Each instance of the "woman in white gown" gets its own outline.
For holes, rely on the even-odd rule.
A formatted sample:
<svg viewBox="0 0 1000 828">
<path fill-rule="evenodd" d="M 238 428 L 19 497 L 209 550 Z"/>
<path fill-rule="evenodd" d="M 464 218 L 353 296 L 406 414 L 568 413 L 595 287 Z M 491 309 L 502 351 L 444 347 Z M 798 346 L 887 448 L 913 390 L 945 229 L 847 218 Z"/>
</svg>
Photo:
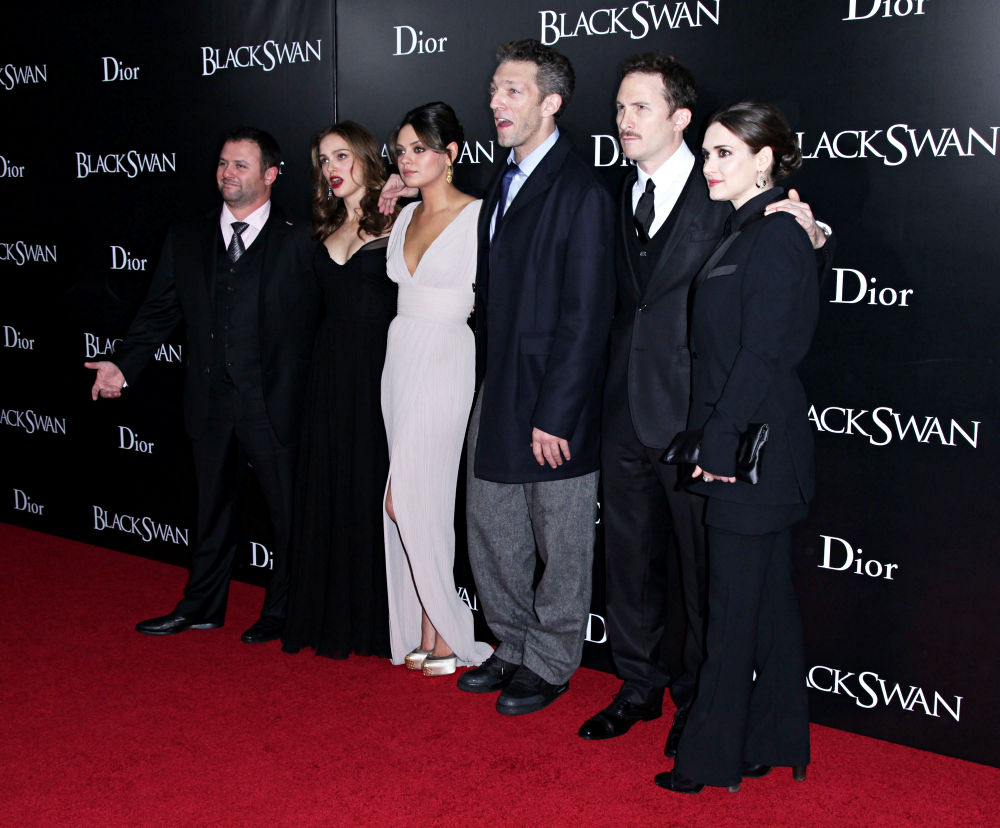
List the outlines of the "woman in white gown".
<svg viewBox="0 0 1000 828">
<path fill-rule="evenodd" d="M 454 511 L 459 462 L 474 390 L 474 337 L 466 322 L 472 309 L 477 253 L 477 225 L 480 203 L 452 186 L 452 166 L 464 136 L 461 126 L 449 105 L 431 102 L 406 114 L 394 138 L 397 164 L 405 185 L 420 189 L 422 201 L 404 207 L 392 230 L 387 253 L 389 277 L 399 285 L 397 314 L 389 329 L 381 395 L 391 466 L 386 487 L 384 526 L 392 662 L 433 676 L 454 673 L 457 665 L 477 665 L 490 656 L 492 648 L 475 640 L 472 612 L 456 593 L 453 570 L 455 548 Z"/>
</svg>

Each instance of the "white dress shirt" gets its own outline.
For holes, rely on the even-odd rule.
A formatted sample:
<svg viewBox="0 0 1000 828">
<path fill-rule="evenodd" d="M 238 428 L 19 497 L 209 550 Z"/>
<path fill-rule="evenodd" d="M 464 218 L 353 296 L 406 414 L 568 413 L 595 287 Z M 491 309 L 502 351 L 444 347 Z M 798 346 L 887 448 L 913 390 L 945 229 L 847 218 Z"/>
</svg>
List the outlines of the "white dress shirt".
<svg viewBox="0 0 1000 828">
<path fill-rule="evenodd" d="M 649 234 L 651 238 L 661 227 L 672 211 L 695 164 L 695 156 L 683 141 L 678 149 L 650 175 L 637 168 L 638 176 L 632 190 L 632 209 L 634 213 L 640 197 L 644 193 L 647 182 L 651 177 L 655 185 L 654 194 L 654 215 Z"/>
<path fill-rule="evenodd" d="M 263 228 L 269 217 L 271 206 L 269 199 L 259 208 L 243 219 L 249 226 L 241 233 L 244 249 L 248 249 Z M 234 232 L 231 223 L 238 220 L 234 217 L 227 204 L 224 203 L 221 211 L 220 224 L 225 248 L 228 249 Z"/>
</svg>

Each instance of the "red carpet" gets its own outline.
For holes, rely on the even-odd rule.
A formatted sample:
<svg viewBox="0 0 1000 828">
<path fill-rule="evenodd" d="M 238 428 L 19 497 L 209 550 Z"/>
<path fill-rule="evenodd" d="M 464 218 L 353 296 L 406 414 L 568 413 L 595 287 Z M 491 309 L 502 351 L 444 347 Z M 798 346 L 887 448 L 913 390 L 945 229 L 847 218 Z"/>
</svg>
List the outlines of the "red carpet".
<svg viewBox="0 0 1000 828">
<path fill-rule="evenodd" d="M 669 718 L 637 726 L 622 739 L 587 743 L 574 735 L 582 721 L 609 701 L 618 684 L 612 676 L 582 668 L 565 696 L 543 712 L 523 717 L 501 717 L 493 710 L 493 697 L 458 692 L 452 678 L 430 679 L 370 657 L 333 661 L 307 654 L 285 655 L 277 644 L 245 645 L 238 636 L 254 619 L 263 593 L 255 587 L 234 583 L 227 626 L 157 639 L 133 632 L 135 621 L 168 611 L 181 593 L 186 574 L 176 567 L 0 524 L 4 585 L 0 687 L 0 818 L 9 826 L 456 825 L 638 826 L 643 825 L 1000 825 L 1000 771 L 813 725 L 813 760 L 806 783 L 794 783 L 787 769 L 760 780 L 746 780 L 739 795 L 713 788 L 691 797 L 660 791 L 652 776 L 670 766 L 661 753 Z"/>
</svg>

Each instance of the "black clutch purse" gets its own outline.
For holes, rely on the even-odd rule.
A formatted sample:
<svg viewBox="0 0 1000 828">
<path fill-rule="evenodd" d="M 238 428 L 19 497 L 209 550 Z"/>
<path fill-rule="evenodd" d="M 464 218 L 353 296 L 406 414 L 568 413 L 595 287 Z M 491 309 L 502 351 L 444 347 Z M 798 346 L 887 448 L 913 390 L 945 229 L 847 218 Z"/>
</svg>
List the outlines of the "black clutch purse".
<svg viewBox="0 0 1000 828">
<path fill-rule="evenodd" d="M 762 453 L 768 438 L 768 425 L 751 423 L 745 433 L 741 436 L 737 447 L 735 476 L 738 480 L 754 485 L 759 482 Z M 683 431 L 677 434 L 661 457 L 661 462 L 665 464 L 683 464 L 698 465 L 703 433 L 702 429 Z"/>
</svg>

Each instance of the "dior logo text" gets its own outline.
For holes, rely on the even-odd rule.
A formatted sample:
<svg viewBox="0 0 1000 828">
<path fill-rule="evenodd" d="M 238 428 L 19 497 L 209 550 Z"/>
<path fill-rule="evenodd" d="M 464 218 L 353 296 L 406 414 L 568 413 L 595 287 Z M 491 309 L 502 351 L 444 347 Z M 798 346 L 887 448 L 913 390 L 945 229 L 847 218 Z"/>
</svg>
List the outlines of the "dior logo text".
<svg viewBox="0 0 1000 828">
<path fill-rule="evenodd" d="M 15 327 L 8 325 L 4 325 L 4 347 L 25 350 L 34 350 L 35 340 L 26 338 Z"/>
<path fill-rule="evenodd" d="M 271 39 L 259 44 L 238 46 L 225 49 L 206 46 L 201 47 L 202 59 L 202 76 L 210 76 L 221 70 L 236 68 L 259 68 L 266 72 L 273 71 L 278 65 L 309 62 L 322 59 L 322 39 L 280 43 Z"/>
<path fill-rule="evenodd" d="M 144 258 L 136 258 L 131 252 L 120 246 L 110 245 L 112 259 L 111 270 L 145 271 L 147 266 L 148 260 Z"/>
<path fill-rule="evenodd" d="M 269 550 L 263 544 L 255 542 L 251 542 L 251 558 L 250 565 L 257 568 L 265 568 L 273 570 L 273 556 Z"/>
<path fill-rule="evenodd" d="M 47 82 L 47 64 L 16 66 L 12 64 L 7 64 L 0 68 L 0 88 L 10 91 L 20 84 L 37 84 Z"/>
<path fill-rule="evenodd" d="M 0 155 L 0 178 L 24 178 L 25 166 L 12 164 L 9 160 Z"/>
<path fill-rule="evenodd" d="M 607 629 L 605 619 L 601 616 L 590 612 L 588 620 L 585 638 L 585 642 L 601 644 L 607 642 Z"/>
<path fill-rule="evenodd" d="M 88 359 L 93 359 L 97 357 L 109 355 L 114 353 L 115 347 L 122 339 L 116 338 L 99 337 L 91 333 L 85 332 L 85 357 Z"/>
<path fill-rule="evenodd" d="M 823 540 L 823 561 L 819 564 L 819 568 L 835 571 L 849 571 L 857 575 L 863 575 L 873 578 L 883 578 L 887 580 L 894 580 L 894 571 L 899 569 L 898 564 L 889 563 L 885 564 L 873 558 L 862 560 L 863 550 L 859 547 L 855 549 L 849 542 L 843 539 L 824 535 L 819 535 Z"/>
<path fill-rule="evenodd" d="M 0 425 L 23 429 L 27 434 L 46 433 L 66 435 L 67 431 L 67 418 L 48 415 L 39 414 L 30 409 L 26 410 L 2 409 L 0 413 Z"/>
<path fill-rule="evenodd" d="M 867 709 L 883 706 L 887 708 L 897 706 L 908 712 L 918 711 L 929 717 L 940 717 L 943 713 L 960 722 L 961 696 L 945 697 L 935 690 L 929 695 L 923 688 L 912 685 L 905 689 L 898 683 L 891 684 L 872 671 L 856 673 L 825 666 L 816 665 L 809 669 L 807 676 L 807 687 L 820 692 L 841 695 L 853 700 L 857 706 Z"/>
<path fill-rule="evenodd" d="M 407 25 L 394 26 L 396 34 L 396 49 L 392 56 L 402 56 L 414 54 L 427 54 L 444 53 L 447 37 L 425 37 L 424 32 Z"/>
<path fill-rule="evenodd" d="M 878 16 L 886 18 L 893 17 L 903 17 L 911 15 L 925 15 L 924 6 L 927 0 L 848 0 L 848 16 L 842 19 L 846 21 L 862 20 Z"/>
<path fill-rule="evenodd" d="M 457 593 L 460 599 L 473 611 L 478 611 L 478 595 L 474 592 L 470 593 L 468 589 L 459 585 L 457 588 Z"/>
<path fill-rule="evenodd" d="M 920 130 L 911 128 L 901 122 L 886 129 L 862 130 L 847 130 L 830 134 L 824 131 L 817 137 L 814 133 L 798 132 L 797 137 L 805 159 L 829 158 L 844 159 L 877 158 L 886 166 L 897 166 L 907 161 L 911 154 L 915 157 L 971 157 L 985 152 L 996 158 L 999 126 L 986 127 L 979 130 L 970 127 L 965 130 L 950 127 Z"/>
<path fill-rule="evenodd" d="M 44 505 L 33 502 L 25 492 L 19 489 L 13 489 L 14 497 L 14 510 L 20 511 L 35 515 L 42 515 L 45 507 Z"/>
<path fill-rule="evenodd" d="M 978 445 L 978 432 L 981 421 L 971 421 L 960 423 L 954 419 L 943 422 L 935 416 L 920 417 L 913 415 L 906 417 L 893 411 L 891 407 L 881 406 L 871 410 L 835 407 L 829 407 L 819 410 L 813 404 L 808 411 L 808 417 L 818 431 L 841 435 L 855 435 L 866 438 L 872 446 L 885 446 L 897 439 L 901 441 L 909 439 L 919 443 L 952 447 L 969 445 L 975 449 Z"/>
<path fill-rule="evenodd" d="M 99 506 L 93 504 L 94 523 L 93 527 L 95 531 L 111 530 L 137 536 L 142 541 L 146 543 L 156 540 L 187 546 L 189 530 L 157 521 L 147 515 L 138 517 L 124 514 L 111 513 Z"/>
<path fill-rule="evenodd" d="M 77 151 L 76 156 L 77 179 L 82 179 L 94 174 L 123 174 L 132 179 L 143 173 L 161 173 L 176 172 L 176 153 L 140 153 L 134 149 L 124 153 L 92 154 Z"/>
<path fill-rule="evenodd" d="M 106 56 L 101 58 L 102 62 L 103 74 L 102 82 L 109 82 L 137 80 L 140 72 L 140 67 L 136 66 L 126 66 L 124 62 L 112 56 Z"/>
<path fill-rule="evenodd" d="M 9 262 L 21 267 L 28 263 L 57 263 L 57 245 L 34 244 L 20 240 L 15 242 L 0 242 L 0 262 Z"/>
<path fill-rule="evenodd" d="M 631 162 L 620 150 L 620 144 L 617 136 L 592 134 L 592 138 L 594 142 L 594 167 L 608 167 L 617 164 L 623 167 L 628 166 Z"/>
<path fill-rule="evenodd" d="M 553 45 L 563 38 L 599 36 L 623 34 L 634 40 L 642 39 L 652 31 L 659 31 L 662 26 L 671 29 L 700 27 L 708 23 L 718 26 L 720 14 L 720 0 L 698 0 L 694 2 L 683 0 L 661 3 L 643 1 L 625 7 L 603 8 L 577 14 L 550 10 L 540 10 L 541 22 L 541 42 L 545 45 Z"/>
<path fill-rule="evenodd" d="M 859 270 L 848 268 L 834 268 L 835 280 L 835 293 L 831 303 L 840 304 L 854 304 L 863 303 L 869 305 L 909 307 L 908 300 L 914 293 L 913 289 L 898 289 L 890 287 L 876 287 L 876 277 L 867 277 Z"/>
<path fill-rule="evenodd" d="M 118 426 L 119 440 L 118 448 L 123 450 L 134 451 L 139 453 L 152 454 L 153 452 L 154 442 L 140 439 L 138 435 L 130 428 L 126 426 Z"/>
</svg>

